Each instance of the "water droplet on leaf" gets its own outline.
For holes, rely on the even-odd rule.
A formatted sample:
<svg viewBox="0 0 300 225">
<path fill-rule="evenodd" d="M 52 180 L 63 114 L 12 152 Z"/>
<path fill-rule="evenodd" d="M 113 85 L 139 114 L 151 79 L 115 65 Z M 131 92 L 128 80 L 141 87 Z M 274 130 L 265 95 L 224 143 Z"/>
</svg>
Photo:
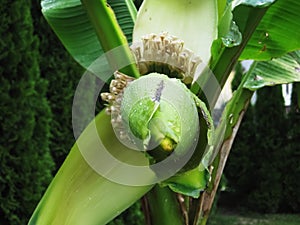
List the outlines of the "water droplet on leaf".
<svg viewBox="0 0 300 225">
<path fill-rule="evenodd" d="M 223 37 L 222 36 L 222 41 L 225 46 L 228 47 L 232 47 L 240 45 L 240 44 L 242 40 L 242 35 L 239 30 L 238 26 L 236 25 L 234 21 L 232 21 L 229 32 Z"/>
<path fill-rule="evenodd" d="M 229 123 L 232 124 L 233 124 L 234 115 L 232 114 L 230 114 L 229 117 Z"/>
</svg>

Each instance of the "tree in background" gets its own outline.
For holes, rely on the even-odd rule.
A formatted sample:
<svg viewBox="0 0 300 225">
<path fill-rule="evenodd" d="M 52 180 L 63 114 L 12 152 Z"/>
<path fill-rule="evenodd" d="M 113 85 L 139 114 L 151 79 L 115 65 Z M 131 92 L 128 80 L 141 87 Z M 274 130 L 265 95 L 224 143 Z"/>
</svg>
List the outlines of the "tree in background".
<svg viewBox="0 0 300 225">
<path fill-rule="evenodd" d="M 251 156 L 248 160 L 253 162 L 254 166 L 251 171 L 253 179 L 253 188 L 249 194 L 246 202 L 251 210 L 262 212 L 269 212 L 273 213 L 278 211 L 281 199 L 282 187 L 282 177 L 283 175 L 281 170 L 283 157 L 284 153 L 283 148 L 285 144 L 286 126 L 284 102 L 282 95 L 282 90 L 281 86 L 276 86 L 272 87 L 267 87 L 262 89 L 257 92 L 257 101 L 254 108 L 255 122 L 255 129 L 256 135 L 255 142 L 255 146 L 251 151 Z"/>
<path fill-rule="evenodd" d="M 281 210 L 285 212 L 295 212 L 295 213 L 300 211 L 300 178 L 299 180 L 300 168 L 299 160 L 300 158 L 300 116 L 300 83 L 294 83 L 293 88 L 291 110 L 288 115 L 288 120 L 287 139 L 285 143 L 283 158 L 282 160 L 283 162 L 282 170 L 283 176 L 282 180 L 283 186 Z"/>
<path fill-rule="evenodd" d="M 255 105 L 249 107 L 237 135 L 236 140 L 233 145 L 231 153 L 225 170 L 225 174 L 229 184 L 231 199 L 235 199 L 235 206 L 240 206 L 254 211 L 263 212 L 276 212 L 279 210 L 283 191 L 282 180 L 284 175 L 282 171 L 284 152 L 284 146 L 286 142 L 286 128 L 285 110 L 281 90 L 281 86 L 267 87 L 257 91 L 257 100 Z"/>
<path fill-rule="evenodd" d="M 30 2 L 22 0 L 18 0 L 13 2 L 6 1 L 2 2 L 0 9 L 2 17 L 0 27 L 1 38 L 0 47 L 0 75 L 0 107 L 1 111 L 0 118 L 0 130 L 1 134 L 0 143 L 0 162 L 1 166 L 0 175 L 0 224 L 5 225 L 26 224 L 36 205 L 50 181 L 53 164 L 49 149 L 50 124 L 51 120 L 51 112 L 46 98 L 47 84 L 46 80 L 40 77 L 39 64 L 38 60 L 39 56 L 38 38 L 33 34 L 33 28 L 32 19 L 30 11 Z"/>
<path fill-rule="evenodd" d="M 34 20 L 34 24 L 35 32 L 40 41 L 40 45 L 39 49 L 40 53 L 39 62 L 40 66 L 41 76 L 47 80 L 48 82 L 47 98 L 49 102 L 53 116 L 50 126 L 51 137 L 50 145 L 51 153 L 56 165 L 56 170 L 60 167 L 65 158 L 68 153 L 68 150 L 73 146 L 75 139 L 72 130 L 72 107 L 74 94 L 79 81 L 84 71 L 82 67 L 78 65 L 65 49 L 57 37 L 53 32 L 46 21 L 41 12 L 40 1 L 38 0 L 34 0 L 32 6 L 32 13 Z"/>
<path fill-rule="evenodd" d="M 241 124 L 231 151 L 230 156 L 226 165 L 224 174 L 227 180 L 228 184 L 229 191 L 226 195 L 222 194 L 220 201 L 226 204 L 235 205 L 239 205 L 239 202 L 245 202 L 248 194 L 251 189 L 253 189 L 253 185 L 255 178 L 252 172 L 255 166 L 255 161 L 248 159 L 252 157 L 252 151 L 255 147 L 255 142 L 256 138 L 255 134 L 256 132 L 254 124 L 255 124 L 254 117 L 254 107 L 250 104 Z M 241 64 L 238 63 L 235 69 L 235 76 L 232 82 L 232 90 L 235 91 L 240 83 L 244 72 Z M 231 200 L 227 201 L 227 197 Z"/>
</svg>

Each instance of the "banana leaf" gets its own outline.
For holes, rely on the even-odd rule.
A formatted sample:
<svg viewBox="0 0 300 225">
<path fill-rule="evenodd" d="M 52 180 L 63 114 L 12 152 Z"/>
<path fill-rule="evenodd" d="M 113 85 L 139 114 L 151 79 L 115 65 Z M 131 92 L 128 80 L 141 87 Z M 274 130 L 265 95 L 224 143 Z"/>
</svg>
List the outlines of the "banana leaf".
<svg viewBox="0 0 300 225">
<path fill-rule="evenodd" d="M 50 25 L 65 47 L 78 63 L 85 68 L 88 68 L 92 62 L 94 62 L 97 58 L 103 54 L 103 50 L 98 40 L 96 33 L 80 0 L 70 0 L 66 1 L 54 0 L 41 0 L 42 12 L 44 16 Z M 129 42 L 131 41 L 133 27 L 135 18 L 137 13 L 132 1 L 130 0 L 109 0 L 108 3 L 115 13 L 119 24 Z"/>
<path fill-rule="evenodd" d="M 254 91 L 265 86 L 271 86 L 281 84 L 296 82 L 300 82 L 300 51 L 296 51 L 285 55 L 279 58 L 267 61 L 263 61 L 257 62 L 256 67 L 252 71 L 249 77 L 244 84 L 243 87 Z"/>
<path fill-rule="evenodd" d="M 299 12 L 300 10 L 300 2 L 292 0 L 277 0 L 269 9 L 263 18 L 261 22 L 252 36 L 241 56 L 240 59 L 267 60 L 284 55 L 285 53 L 294 51 L 300 49 L 300 26 L 299 28 L 300 20 Z"/>
</svg>

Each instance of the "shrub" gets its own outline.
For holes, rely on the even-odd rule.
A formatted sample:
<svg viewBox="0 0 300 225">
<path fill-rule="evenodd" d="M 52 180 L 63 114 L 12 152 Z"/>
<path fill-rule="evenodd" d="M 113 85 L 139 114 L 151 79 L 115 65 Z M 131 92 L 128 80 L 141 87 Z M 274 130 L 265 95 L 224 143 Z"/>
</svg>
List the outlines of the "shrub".
<svg viewBox="0 0 300 225">
<path fill-rule="evenodd" d="M 39 54 L 38 49 L 38 39 L 33 33 L 32 19 L 30 11 L 30 5 L 28 1 L 18 0 L 13 2 L 5 1 L 1 4 L 0 11 L 2 16 L 0 28 L 1 38 L 0 53 L 0 69 L 1 73 L 0 80 L 0 106 L 1 110 L 0 119 L 0 130 L 1 134 L 0 143 L 0 162 L 1 166 L 0 177 L 0 224 L 26 224 L 30 216 L 52 177 L 51 172 L 53 165 L 49 150 L 49 124 L 51 120 L 51 112 L 47 101 L 45 97 L 47 88 L 47 82 L 40 77 L 38 61 Z"/>
<path fill-rule="evenodd" d="M 295 213 L 300 211 L 300 181 L 299 177 L 300 171 L 300 166 L 299 162 L 300 154 L 300 103 L 300 84 L 298 83 L 293 85 L 293 89 L 291 110 L 288 116 L 288 122 L 287 139 L 285 143 L 283 160 L 283 164 L 281 169 L 283 176 L 282 180 L 283 186 L 282 199 L 281 206 L 281 210 L 285 212 L 293 212 Z"/>
<path fill-rule="evenodd" d="M 60 41 L 54 33 L 42 14 L 39 0 L 34 0 L 32 7 L 32 14 L 34 18 L 34 22 L 35 32 L 40 41 L 40 45 L 39 49 L 40 55 L 39 61 L 41 76 L 48 81 L 47 98 L 49 102 L 53 116 L 53 118 L 50 125 L 51 139 L 50 145 L 51 153 L 56 165 L 56 169 L 54 173 L 58 170 L 75 141 L 72 129 L 72 107 L 74 94 L 79 81 L 84 71 L 82 67 L 78 65 L 65 49 L 62 45 Z"/>
<path fill-rule="evenodd" d="M 241 206 L 254 211 L 261 212 L 276 212 L 279 210 L 283 192 L 282 181 L 284 175 L 282 172 L 282 162 L 284 155 L 284 149 L 286 134 L 283 100 L 280 86 L 274 87 L 267 87 L 257 91 L 257 101 L 254 106 L 250 106 L 242 123 L 236 138 L 225 170 L 225 174 L 229 182 L 229 186 L 233 192 L 232 194 L 237 206 Z"/>
</svg>

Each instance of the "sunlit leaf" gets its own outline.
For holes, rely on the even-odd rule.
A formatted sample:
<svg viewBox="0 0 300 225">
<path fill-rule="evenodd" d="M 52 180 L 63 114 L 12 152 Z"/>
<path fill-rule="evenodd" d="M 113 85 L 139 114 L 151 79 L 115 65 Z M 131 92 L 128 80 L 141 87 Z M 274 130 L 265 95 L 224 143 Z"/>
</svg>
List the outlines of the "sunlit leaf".
<svg viewBox="0 0 300 225">
<path fill-rule="evenodd" d="M 244 87 L 251 90 L 255 90 L 261 88 L 265 86 L 272 86 L 274 85 L 295 82 L 300 82 L 300 52 L 298 51 L 288 54 L 287 54 L 280 58 L 275 59 L 268 61 L 262 61 L 257 63 L 250 76 L 248 80 L 245 82 Z"/>
<path fill-rule="evenodd" d="M 237 6 L 242 4 L 245 5 L 256 7 L 264 7 L 268 6 L 276 1 L 277 0 L 232 0 L 232 4 L 233 8 Z"/>
<path fill-rule="evenodd" d="M 300 49 L 300 18 L 299 14 L 300 8 L 300 1 L 288 0 L 278 0 L 272 5 L 263 18 L 257 29 L 251 38 L 249 42 L 241 56 L 241 60 L 242 59 L 267 60 L 284 55 L 285 53 L 293 51 Z"/>
</svg>

